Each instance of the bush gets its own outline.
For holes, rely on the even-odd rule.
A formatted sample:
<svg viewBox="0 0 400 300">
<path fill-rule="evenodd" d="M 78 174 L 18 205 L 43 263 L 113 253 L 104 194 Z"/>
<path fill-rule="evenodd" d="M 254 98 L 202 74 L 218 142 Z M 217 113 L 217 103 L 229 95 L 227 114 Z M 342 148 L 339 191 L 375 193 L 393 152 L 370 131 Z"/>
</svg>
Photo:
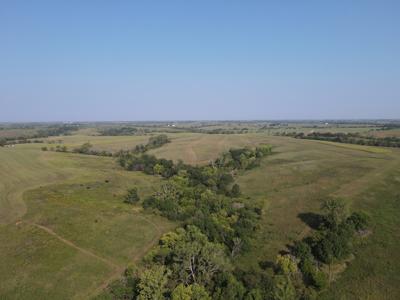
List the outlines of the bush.
<svg viewBox="0 0 400 300">
<path fill-rule="evenodd" d="M 299 241 L 295 243 L 295 244 L 292 251 L 295 256 L 301 261 L 310 260 L 313 258 L 311 250 L 311 248 L 306 242 L 302 241 Z"/>
<path fill-rule="evenodd" d="M 318 297 L 318 293 L 315 289 L 311 288 L 306 288 L 304 291 L 301 299 L 304 300 L 316 300 Z"/>
<path fill-rule="evenodd" d="M 328 283 L 328 279 L 326 274 L 324 272 L 317 270 L 315 270 L 315 271 L 311 273 L 312 283 L 312 285 L 318 289 L 318 290 L 322 290 L 327 287 Z"/>
<path fill-rule="evenodd" d="M 74 149 L 74 152 L 82 154 L 89 154 L 90 150 L 93 146 L 88 142 L 86 143 L 85 143 L 79 147 Z"/>
<path fill-rule="evenodd" d="M 241 195 L 240 186 L 238 184 L 234 184 L 232 187 L 230 194 L 231 197 L 235 198 L 240 196 Z"/>
<path fill-rule="evenodd" d="M 134 204 L 140 201 L 140 196 L 139 198 L 136 186 L 135 188 L 129 189 L 127 195 L 125 195 L 124 200 L 125 203 Z"/>
<path fill-rule="evenodd" d="M 361 212 L 355 212 L 347 219 L 347 223 L 352 226 L 354 227 L 354 229 L 358 231 L 367 229 L 368 223 L 368 217 L 365 213 Z"/>
</svg>

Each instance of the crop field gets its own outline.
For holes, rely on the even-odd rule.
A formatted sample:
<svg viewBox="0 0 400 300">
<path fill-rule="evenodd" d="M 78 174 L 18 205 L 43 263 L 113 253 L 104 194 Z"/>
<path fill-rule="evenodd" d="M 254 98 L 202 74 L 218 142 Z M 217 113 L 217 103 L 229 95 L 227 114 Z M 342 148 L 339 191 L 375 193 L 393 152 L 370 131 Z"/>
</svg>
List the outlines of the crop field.
<svg viewBox="0 0 400 300">
<path fill-rule="evenodd" d="M 137 187 L 141 196 L 149 195 L 159 183 L 159 179 L 138 173 L 121 171 L 112 159 L 108 158 L 62 153 L 37 151 L 37 145 L 18 145 L 14 148 L 0 148 L 0 175 L 2 179 L 0 189 L 0 299 L 86 299 L 102 290 L 112 280 L 119 277 L 127 265 L 140 259 L 154 244 L 163 232 L 170 230 L 174 225 L 166 220 L 153 215 L 148 215 L 123 203 L 121 199 L 128 188 Z"/>
</svg>

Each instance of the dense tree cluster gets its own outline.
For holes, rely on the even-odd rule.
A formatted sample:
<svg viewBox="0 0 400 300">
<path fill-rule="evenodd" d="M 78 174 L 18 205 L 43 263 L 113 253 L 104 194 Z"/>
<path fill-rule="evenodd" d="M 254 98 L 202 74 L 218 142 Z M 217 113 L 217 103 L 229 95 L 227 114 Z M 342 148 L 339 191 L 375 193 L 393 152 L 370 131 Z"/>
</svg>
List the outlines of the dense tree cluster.
<svg viewBox="0 0 400 300">
<path fill-rule="evenodd" d="M 215 162 L 215 164 L 220 167 L 227 169 L 227 168 L 233 170 L 238 169 L 247 170 L 259 166 L 261 159 L 265 156 L 271 154 L 271 147 L 267 145 L 262 145 L 254 149 L 248 148 L 232 149 L 225 153 L 219 158 Z"/>
<path fill-rule="evenodd" d="M 105 136 L 124 136 L 137 135 L 138 133 L 142 133 L 135 127 L 132 127 L 125 126 L 121 127 L 114 127 L 106 128 L 99 130 L 100 135 Z"/>
<path fill-rule="evenodd" d="M 251 279 L 243 280 L 248 274 L 235 274 L 232 260 L 249 248 L 251 238 L 256 230 L 262 209 L 241 195 L 239 184 L 235 184 L 231 171 L 239 169 L 247 169 L 249 164 L 243 164 L 244 158 L 250 160 L 254 157 L 258 160 L 272 151 L 268 145 L 253 149 L 235 149 L 224 155 L 224 160 L 218 160 L 206 166 L 191 166 L 181 163 L 175 164 L 171 161 L 164 160 L 145 154 L 139 156 L 127 153 L 125 158 L 119 161 L 125 168 L 133 170 L 142 170 L 148 173 L 165 177 L 165 181 L 157 192 L 142 201 L 143 208 L 153 210 L 170 219 L 180 221 L 182 227 L 166 234 L 161 238 L 158 245 L 145 257 L 143 269 L 135 275 L 130 274 L 108 288 L 113 298 L 123 299 L 264 299 L 268 285 L 260 289 Z M 262 276 L 257 276 L 257 281 L 267 280 Z M 128 294 L 128 298 L 115 297 L 122 292 L 124 297 Z M 134 281 L 135 285 L 128 285 Z"/>
<path fill-rule="evenodd" d="M 261 212 L 261 209 L 242 198 L 239 185 L 235 183 L 231 172 L 239 169 L 247 169 L 258 164 L 261 158 L 271 152 L 271 148 L 265 145 L 254 149 L 247 148 L 230 150 L 214 162 L 206 166 L 196 166 L 186 165 L 181 162 L 174 164 L 171 160 L 159 159 L 151 155 L 144 154 L 139 156 L 128 153 L 118 156 L 119 164 L 129 170 L 143 171 L 148 174 L 159 175 L 167 179 L 158 191 L 143 201 L 143 206 L 148 209 L 155 209 L 170 219 L 182 221 L 188 224 L 196 225 L 211 241 L 223 243 L 227 246 L 232 256 L 236 255 L 248 245 L 248 241 L 256 227 L 257 221 Z"/>
<path fill-rule="evenodd" d="M 156 175 L 160 175 L 165 178 L 169 178 L 179 173 L 179 171 L 186 171 L 188 177 L 192 185 L 201 184 L 206 186 L 214 190 L 224 190 L 233 180 L 232 176 L 229 171 L 242 170 L 247 170 L 255 167 L 259 165 L 261 158 L 271 153 L 271 146 L 263 145 L 254 149 L 248 148 L 232 149 L 223 155 L 210 165 L 202 167 L 186 165 L 181 162 L 175 164 L 170 160 L 157 158 L 153 155 L 145 154 L 141 154 L 136 151 L 121 151 L 117 153 L 119 164 L 127 170 L 136 171 L 142 171 L 147 174 Z M 238 193 L 237 187 L 235 192 Z"/>
<path fill-rule="evenodd" d="M 38 130 L 38 132 L 31 138 L 42 138 L 52 136 L 70 135 L 73 131 L 77 131 L 80 127 L 77 125 L 72 124 L 70 125 L 65 124 L 61 125 L 57 125 L 51 126 L 50 127 Z"/>
<path fill-rule="evenodd" d="M 319 225 L 314 234 L 300 241 L 296 242 L 292 248 L 291 254 L 283 256 L 279 256 L 276 263 L 277 267 L 277 275 L 285 274 L 287 282 L 289 281 L 297 287 L 296 294 L 306 298 L 316 299 L 317 292 L 322 290 L 327 287 L 330 279 L 330 271 L 324 270 L 323 266 L 341 262 L 352 254 L 354 237 L 356 233 L 366 230 L 367 226 L 367 217 L 362 213 L 355 212 L 349 216 L 346 207 L 345 202 L 341 199 L 328 199 L 322 204 L 322 210 L 326 213 L 320 217 Z"/>
<path fill-rule="evenodd" d="M 294 132 L 292 133 L 287 133 L 282 135 L 290 136 L 301 139 L 307 139 L 327 141 L 353 144 L 373 146 L 394 147 L 400 147 L 400 138 L 396 137 L 385 137 L 381 138 L 358 134 L 360 133 L 332 133 L 328 132 L 324 133 L 319 132 L 315 132 L 307 134 Z"/>
<path fill-rule="evenodd" d="M 45 138 L 51 136 L 68 135 L 72 132 L 80 128 L 76 125 L 54 125 L 43 129 L 39 129 L 36 133 L 28 135 L 15 136 L 9 137 L 4 137 L 0 138 L 0 147 L 13 144 L 39 143 L 44 143 L 44 141 L 39 138 Z"/>
<path fill-rule="evenodd" d="M 140 153 L 144 153 L 148 151 L 149 150 L 161 147 L 165 144 L 169 143 L 170 141 L 167 135 L 165 134 L 161 134 L 159 135 L 150 137 L 147 144 L 144 145 L 142 144 L 137 145 L 132 152 L 137 154 Z"/>
<path fill-rule="evenodd" d="M 248 247 L 249 240 L 257 226 L 261 211 L 259 207 L 245 203 L 245 199 L 233 198 L 229 197 L 224 194 L 218 194 L 219 190 L 214 191 L 208 187 L 201 184 L 192 185 L 188 177 L 182 174 L 175 175 L 163 185 L 160 190 L 150 197 L 146 198 L 143 202 L 144 208 L 150 208 L 158 210 L 162 214 L 170 219 L 182 221 L 186 224 L 194 224 L 214 242 L 224 243 L 232 256 L 236 255 L 242 250 Z M 230 189 L 224 188 L 225 193 Z"/>
<path fill-rule="evenodd" d="M 43 140 L 33 139 L 29 139 L 25 137 L 21 137 L 17 139 L 11 138 L 0 138 L 0 147 L 3 147 L 9 145 L 18 144 L 22 144 L 39 143 L 43 143 Z"/>
</svg>

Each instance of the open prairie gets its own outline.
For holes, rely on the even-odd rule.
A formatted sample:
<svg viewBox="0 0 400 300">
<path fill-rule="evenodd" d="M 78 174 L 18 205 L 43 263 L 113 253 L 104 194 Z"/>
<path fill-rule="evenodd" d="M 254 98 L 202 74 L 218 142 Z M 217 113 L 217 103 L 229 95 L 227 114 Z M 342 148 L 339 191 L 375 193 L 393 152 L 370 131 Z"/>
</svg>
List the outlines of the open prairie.
<svg viewBox="0 0 400 300">
<path fill-rule="evenodd" d="M 136 186 L 142 199 L 155 191 L 163 179 L 138 172 L 128 172 L 121 169 L 113 158 L 39 150 L 44 144 L 24 144 L 0 149 L 0 224 L 0 294 L 2 299 L 71 299 L 86 299 L 99 293 L 113 280 L 118 278 L 127 265 L 137 262 L 156 242 L 162 233 L 171 230 L 175 225 L 163 218 L 143 212 L 139 206 L 128 206 L 121 201 L 128 188 Z M 399 220 L 400 154 L 399 149 L 355 145 L 272 136 L 265 133 L 233 134 L 168 133 L 171 142 L 149 152 L 159 157 L 201 166 L 215 159 L 223 152 L 233 148 L 271 144 L 274 153 L 262 161 L 261 166 L 251 170 L 238 172 L 236 180 L 244 194 L 263 206 L 262 217 L 249 251 L 235 261 L 236 267 L 245 270 L 268 269 L 273 263 L 277 254 L 288 249 L 293 242 L 305 237 L 313 231 L 313 213 L 319 213 L 322 201 L 329 196 L 340 196 L 347 200 L 351 210 L 364 210 L 371 218 L 371 235 L 357 244 L 355 257 L 320 296 L 324 299 L 381 299 L 383 293 L 387 299 L 398 299 L 400 295 L 400 264 Z M 89 141 L 97 149 L 112 151 L 132 148 L 138 144 L 145 144 L 150 136 L 91 136 L 80 134 L 68 136 L 52 137 L 46 140 L 60 140 L 71 149 Z"/>
<path fill-rule="evenodd" d="M 101 291 L 112 280 L 119 277 L 127 265 L 140 259 L 157 240 L 162 233 L 171 229 L 173 224 L 156 216 L 146 214 L 123 203 L 121 199 L 128 188 L 137 186 L 140 196 L 148 195 L 159 183 L 159 179 L 142 174 L 123 171 L 109 158 L 64 153 L 44 152 L 37 149 L 37 145 L 18 145 L 14 148 L 0 148 L 0 175 L 1 179 L 0 194 L 0 299 L 85 299 Z"/>
<path fill-rule="evenodd" d="M 180 134 L 169 134 L 172 143 L 167 144 L 160 148 L 149 151 L 158 157 L 174 160 L 175 161 L 182 160 L 186 163 L 195 165 L 208 163 L 214 160 L 223 152 L 227 151 L 231 148 L 247 147 L 253 147 L 259 144 L 266 143 L 268 142 L 268 134 L 211 134 L 184 133 Z"/>
<path fill-rule="evenodd" d="M 133 149 L 136 145 L 141 144 L 145 144 L 149 137 L 147 136 L 97 136 L 91 135 L 78 134 L 74 135 L 58 137 L 51 137 L 44 140 L 46 142 L 56 142 L 60 141 L 64 145 L 71 149 L 81 146 L 83 144 L 88 142 L 92 144 L 95 150 L 117 151 L 122 149 L 124 150 Z M 48 146 L 52 146 L 52 144 L 48 144 Z"/>
<path fill-rule="evenodd" d="M 370 216 L 373 226 L 371 237 L 361 242 L 353 260 L 335 283 L 323 295 L 324 299 L 382 299 L 382 294 L 388 299 L 398 299 L 400 295 L 400 272 L 400 244 L 397 232 L 400 227 L 400 212 L 398 208 L 400 193 L 400 152 L 396 149 L 371 147 L 314 141 L 309 141 L 286 138 L 271 137 L 269 141 L 274 147 L 274 154 L 263 161 L 261 168 L 242 173 L 238 180 L 245 194 L 263 203 L 264 211 L 260 227 L 250 252 L 243 256 L 238 263 L 242 268 L 255 269 L 271 265 L 277 254 L 295 241 L 303 238 L 312 231 L 313 213 L 319 213 L 322 202 L 327 196 L 341 196 L 348 202 L 351 210 L 363 209 Z"/>
</svg>

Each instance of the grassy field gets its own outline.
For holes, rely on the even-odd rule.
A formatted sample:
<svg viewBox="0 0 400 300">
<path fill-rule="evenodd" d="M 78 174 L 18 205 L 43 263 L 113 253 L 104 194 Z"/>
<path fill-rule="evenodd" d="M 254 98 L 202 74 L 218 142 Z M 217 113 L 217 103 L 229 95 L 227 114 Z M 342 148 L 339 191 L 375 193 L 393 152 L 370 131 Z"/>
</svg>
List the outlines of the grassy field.
<svg viewBox="0 0 400 300">
<path fill-rule="evenodd" d="M 204 164 L 218 157 L 222 152 L 234 147 L 254 146 L 258 144 L 263 143 L 269 135 L 263 134 L 216 134 L 180 133 L 168 133 L 171 142 L 159 148 L 149 151 L 149 153 L 164 158 L 176 161 L 180 159 L 187 163 L 194 164 Z M 94 149 L 98 150 L 117 151 L 121 149 L 132 149 L 139 144 L 146 144 L 151 135 L 139 136 L 90 136 L 80 134 L 76 135 L 57 137 L 51 137 L 43 141 L 60 141 L 70 149 L 77 147 L 89 141 L 92 144 Z M 46 144 L 38 144 L 29 146 L 38 149 L 43 146 L 54 147 L 58 144 Z"/>
<path fill-rule="evenodd" d="M 369 132 L 369 134 L 375 137 L 381 138 L 388 137 L 400 137 L 400 129 L 389 129 L 391 130 L 387 130 L 373 131 Z"/>
<path fill-rule="evenodd" d="M 71 298 L 84 299 L 98 292 L 112 279 L 117 278 L 126 265 L 139 259 L 156 241 L 160 234 L 172 228 L 173 224 L 155 216 L 147 215 L 122 203 L 121 198 L 128 187 L 138 186 L 141 197 L 151 193 L 160 182 L 157 177 L 144 175 L 138 172 L 124 172 L 110 158 L 38 151 L 43 144 L 28 144 L 0 150 L 0 201 L 0 299 L 11 299 L 67 299 Z M 400 299 L 400 261 L 399 222 L 400 152 L 395 149 L 276 137 L 263 133 L 225 135 L 185 133 L 169 134 L 172 142 L 150 152 L 157 156 L 193 164 L 205 164 L 232 147 L 254 146 L 263 143 L 272 144 L 274 154 L 263 160 L 260 167 L 240 174 L 237 179 L 244 194 L 263 204 L 264 211 L 260 226 L 250 252 L 236 262 L 241 268 L 252 269 L 264 267 L 292 242 L 309 234 L 312 229 L 308 226 L 310 213 L 318 213 L 323 199 L 329 195 L 341 196 L 347 200 L 351 209 L 366 211 L 371 217 L 373 233 L 357 247 L 355 259 L 350 262 L 348 267 L 321 297 L 325 299 Z M 67 146 L 73 147 L 89 141 L 98 149 L 114 151 L 147 142 L 148 136 L 103 137 L 80 135 L 62 137 L 51 137 L 55 140 L 62 139 Z"/>
<path fill-rule="evenodd" d="M 37 145 L 19 145 L 14 148 L 0 148 L 0 175 L 2 179 L 0 187 L 0 210 L 1 214 L 0 237 L 0 299 L 85 299 L 100 291 L 113 279 L 117 278 L 127 265 L 140 259 L 158 239 L 162 233 L 171 229 L 174 225 L 164 219 L 144 213 L 134 207 L 122 203 L 122 197 L 128 187 L 137 186 L 141 196 L 149 195 L 160 182 L 157 178 L 134 172 L 127 172 L 118 168 L 113 160 L 109 158 L 62 153 L 37 151 Z"/>
<path fill-rule="evenodd" d="M 287 245 L 306 236 L 312 229 L 308 226 L 310 213 L 318 213 L 322 200 L 330 194 L 345 198 L 352 209 L 363 209 L 372 216 L 374 233 L 356 253 L 356 258 L 333 286 L 323 295 L 326 299 L 399 299 L 400 269 L 399 262 L 400 244 L 392 233 L 398 231 L 400 212 L 392 207 L 398 205 L 399 185 L 400 154 L 397 150 L 378 151 L 374 148 L 343 147 L 333 143 L 323 143 L 316 141 L 295 140 L 288 138 L 271 138 L 270 143 L 275 146 L 275 154 L 264 160 L 261 167 L 241 175 L 238 180 L 244 193 L 265 204 L 261 225 L 251 251 L 239 260 L 237 264 L 246 269 L 258 268 L 269 265 L 280 251 L 287 249 Z M 378 249 L 382 251 L 376 258 L 371 254 Z M 382 264 L 391 266 L 390 274 Z M 393 172 L 398 172 L 394 177 Z M 381 296 L 387 294 L 387 298 Z"/>
<path fill-rule="evenodd" d="M 294 241 L 303 238 L 311 232 L 309 222 L 311 213 L 319 213 L 321 202 L 328 196 L 340 196 L 347 200 L 351 210 L 364 210 L 370 215 L 373 234 L 357 246 L 356 258 L 350 262 L 348 267 L 321 297 L 327 299 L 400 299 L 400 240 L 398 234 L 400 227 L 400 151 L 395 149 L 306 140 L 301 140 L 284 137 L 274 137 L 263 134 L 229 135 L 209 135 L 193 134 L 175 139 L 172 143 L 155 150 L 156 155 L 176 160 L 180 159 L 193 164 L 202 164 L 216 158 L 221 152 L 233 147 L 266 143 L 273 145 L 274 154 L 263 161 L 261 167 L 240 174 L 238 180 L 243 192 L 264 205 L 264 212 L 260 228 L 252 246 L 252 250 L 236 263 L 242 268 L 251 269 L 264 267 L 275 260 L 276 255 Z"/>
<path fill-rule="evenodd" d="M 353 206 L 368 212 L 371 219 L 372 226 L 372 234 L 366 239 L 360 242 L 356 248 L 356 259 L 351 262 L 346 270 L 341 276 L 338 281 L 334 283 L 328 291 L 321 296 L 321 299 L 400 299 L 400 183 L 400 166 L 398 162 L 385 172 L 369 182 L 362 193 L 353 198 Z"/>
<path fill-rule="evenodd" d="M 190 133 L 192 134 L 184 133 L 180 134 L 169 135 L 172 142 L 161 147 L 150 151 L 150 153 L 154 154 L 157 156 L 176 161 L 180 159 L 189 164 L 205 164 L 215 159 L 223 152 L 235 147 L 254 146 L 268 141 L 268 136 L 265 134 L 202 134 Z"/>
<path fill-rule="evenodd" d="M 209 135 L 193 134 L 174 139 L 172 143 L 153 151 L 156 155 L 176 160 L 180 159 L 193 164 L 202 164 L 216 158 L 221 152 L 233 147 L 266 143 L 273 145 L 274 154 L 263 161 L 261 167 L 241 173 L 237 180 L 245 194 L 264 205 L 264 211 L 259 230 L 250 252 L 237 261 L 238 266 L 245 269 L 263 268 L 275 260 L 276 255 L 294 241 L 311 234 L 310 217 L 311 213 L 319 213 L 322 201 L 328 196 L 339 196 L 345 198 L 351 210 L 364 210 L 370 215 L 373 234 L 357 246 L 356 258 L 350 262 L 348 267 L 321 297 L 327 299 L 400 299 L 400 243 L 398 238 L 400 226 L 400 211 L 398 206 L 400 202 L 400 151 L 395 149 L 296 139 L 285 137 L 273 137 L 265 134 L 227 135 Z"/>
<path fill-rule="evenodd" d="M 96 151 L 97 150 L 117 151 L 122 149 L 126 150 L 134 148 L 137 144 L 146 144 L 150 136 L 98 136 L 79 134 L 74 135 L 57 137 L 51 137 L 42 140 L 47 141 L 62 141 L 63 144 L 67 146 L 70 150 L 76 147 L 78 147 L 87 142 L 91 143 Z M 44 144 L 49 147 L 58 145 L 56 144 Z"/>
</svg>

